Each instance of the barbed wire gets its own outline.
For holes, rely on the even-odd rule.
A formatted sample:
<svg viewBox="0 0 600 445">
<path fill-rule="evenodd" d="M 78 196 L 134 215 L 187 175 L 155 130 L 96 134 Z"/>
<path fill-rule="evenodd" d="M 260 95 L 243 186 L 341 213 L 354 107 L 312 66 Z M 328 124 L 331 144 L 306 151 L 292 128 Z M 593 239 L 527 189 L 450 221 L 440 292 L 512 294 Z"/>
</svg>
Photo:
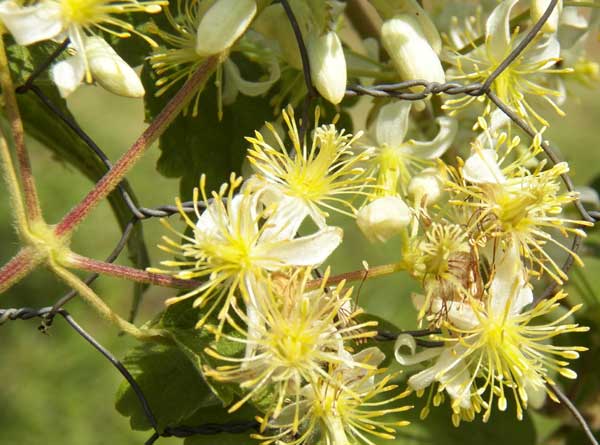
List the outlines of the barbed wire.
<svg viewBox="0 0 600 445">
<path fill-rule="evenodd" d="M 347 97 L 360 96 L 385 97 L 394 99 L 415 101 L 425 99 L 433 95 L 453 95 L 486 96 L 520 128 L 531 137 L 535 137 L 534 130 L 494 94 L 491 88 L 494 81 L 513 62 L 538 34 L 559 1 L 551 0 L 542 16 L 534 25 L 524 38 L 484 82 L 465 85 L 456 82 L 440 83 L 417 80 L 368 86 L 360 85 L 349 85 L 346 92 Z M 145 445 L 152 445 L 161 437 L 187 437 L 195 435 L 215 435 L 221 433 L 244 433 L 258 427 L 257 421 L 218 423 L 207 423 L 196 427 L 184 426 L 172 426 L 160 431 L 154 414 L 140 386 L 121 362 L 80 326 L 63 307 L 78 293 L 72 290 L 62 297 L 52 306 L 41 308 L 0 309 L 0 326 L 9 321 L 42 318 L 40 330 L 45 331 L 56 315 L 60 315 L 73 329 L 108 360 L 121 374 L 131 386 L 154 432 Z M 31 92 L 93 152 L 109 171 L 113 167 L 108 157 L 86 132 L 49 99 L 34 82 L 69 45 L 68 39 L 60 44 L 47 60 L 35 69 L 24 84 L 15 90 L 20 94 Z M 167 205 L 151 208 L 138 206 L 127 189 L 134 190 L 124 179 L 116 189 L 133 216 L 122 231 L 122 236 L 105 262 L 114 262 L 124 249 L 136 224 L 147 219 L 168 217 L 181 212 L 177 206 Z M 287 0 L 280 0 L 294 32 L 302 60 L 302 69 L 307 89 L 300 131 L 303 138 L 309 124 L 309 111 L 318 95 L 312 81 L 308 52 L 299 25 Z M 422 347 L 442 347 L 442 342 L 429 341 L 421 338 L 440 332 L 436 330 L 400 331 L 397 333 L 379 330 L 376 341 L 393 341 L 401 334 L 411 334 Z M 554 384 L 550 388 L 567 407 L 581 425 L 592 444 L 597 445 L 592 433 L 584 418 L 566 396 Z M 593 222 L 600 220 L 600 211 L 588 212 L 578 199 L 574 204 L 585 220 Z M 545 141 L 541 146 L 553 164 L 560 162 L 557 152 Z M 565 174 L 562 178 L 568 191 L 574 191 L 574 185 L 569 175 Z M 194 202 L 184 202 L 181 208 L 184 212 L 195 212 Z M 572 250 L 577 252 L 581 244 L 581 238 L 575 235 Z M 566 274 L 573 263 L 573 257 L 569 257 L 562 267 Z M 89 285 L 98 278 L 98 274 L 92 274 L 84 280 Z M 542 295 L 551 295 L 556 289 L 550 285 Z M 419 92 L 412 91 L 416 87 L 422 87 Z"/>
</svg>

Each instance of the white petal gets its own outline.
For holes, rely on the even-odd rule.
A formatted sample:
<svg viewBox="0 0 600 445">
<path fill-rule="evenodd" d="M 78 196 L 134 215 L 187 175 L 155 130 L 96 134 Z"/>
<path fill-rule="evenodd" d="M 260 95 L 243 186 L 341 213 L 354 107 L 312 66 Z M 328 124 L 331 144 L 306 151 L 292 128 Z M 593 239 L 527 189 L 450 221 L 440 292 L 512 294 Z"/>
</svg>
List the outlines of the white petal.
<svg viewBox="0 0 600 445">
<path fill-rule="evenodd" d="M 523 268 L 523 264 L 521 260 L 517 243 L 513 242 L 507 249 L 502 258 L 496 261 L 494 277 L 490 286 L 490 292 L 491 304 L 490 309 L 492 313 L 501 316 L 507 309 L 513 315 L 519 313 L 523 307 L 532 302 L 533 298 L 532 291 L 525 284 Z M 510 308 L 507 308 L 507 304 L 510 304 Z"/>
<path fill-rule="evenodd" d="M 257 12 L 257 8 L 255 0 L 217 0 L 204 15 L 201 20 L 197 30 L 197 38 L 196 53 L 201 56 L 207 56 L 223 52 L 232 46 L 235 42 L 246 30 Z"/>
<path fill-rule="evenodd" d="M 416 342 L 413 336 L 406 334 L 400 334 L 397 339 L 394 346 L 394 355 L 397 362 L 404 366 L 408 366 L 415 365 L 439 356 L 443 349 L 444 348 L 428 348 L 416 353 Z M 401 353 L 402 347 L 408 347 L 410 350 L 410 354 Z"/>
<path fill-rule="evenodd" d="M 493 63 L 500 63 L 508 54 L 511 35 L 509 22 L 512 9 L 519 0 L 503 0 L 491 13 L 486 23 L 486 45 L 488 53 Z"/>
<path fill-rule="evenodd" d="M 11 33 L 19 45 L 27 45 L 45 40 L 52 39 L 64 31 L 61 6 L 58 2 L 46 1 L 42 1 L 32 6 L 21 6 L 15 1 L 10 0 L 0 3 L 0 19 Z"/>
<path fill-rule="evenodd" d="M 85 40 L 85 52 L 92 75 L 95 81 L 107 90 L 118 95 L 126 97 L 139 98 L 144 96 L 145 92 L 143 85 L 137 74 L 114 50 L 105 40 L 99 37 L 90 37 Z"/>
<path fill-rule="evenodd" d="M 231 59 L 227 59 L 223 64 L 226 78 L 223 99 L 224 103 L 228 104 L 234 102 L 238 91 L 247 96 L 253 97 L 266 93 L 274 83 L 278 81 L 280 77 L 280 70 L 279 65 L 274 58 L 269 65 L 269 71 L 270 75 L 268 80 L 262 81 L 250 81 L 243 79 L 237 65 Z"/>
<path fill-rule="evenodd" d="M 266 227 L 263 228 L 263 232 L 261 236 L 261 240 L 270 241 L 291 240 L 295 236 L 300 226 L 308 214 L 308 209 L 301 199 L 285 196 L 283 194 L 281 199 L 268 219 L 265 223 Z"/>
<path fill-rule="evenodd" d="M 66 97 L 76 90 L 83 81 L 85 73 L 85 61 L 82 55 L 78 54 L 63 61 L 57 62 L 51 69 L 51 78 L 56 85 L 62 97 Z"/>
<path fill-rule="evenodd" d="M 553 9 L 549 17 L 541 29 L 542 32 L 549 33 L 554 33 L 558 28 L 559 18 L 561 14 L 563 4 L 562 0 L 559 0 Z M 530 10 L 532 22 L 536 23 L 546 11 L 550 4 L 551 0 L 532 0 Z"/>
<path fill-rule="evenodd" d="M 497 154 L 495 150 L 489 149 L 479 149 L 467 159 L 463 168 L 463 175 L 466 180 L 475 184 L 502 184 L 506 182 L 506 179 L 497 161 Z"/>
<path fill-rule="evenodd" d="M 438 133 L 432 141 L 419 141 L 411 140 L 405 144 L 405 147 L 409 148 L 412 155 L 422 159 L 436 159 L 443 155 L 452 143 L 457 132 L 458 125 L 456 120 L 450 117 L 440 117 L 435 120 L 439 127 Z"/>
<path fill-rule="evenodd" d="M 328 227 L 317 232 L 311 235 L 291 240 L 286 240 L 273 243 L 266 243 L 261 246 L 263 250 L 262 256 L 267 258 L 264 262 L 264 267 L 274 271 L 285 266 L 311 266 L 316 267 L 323 263 L 340 244 L 343 237 L 343 230 L 336 227 Z"/>
<path fill-rule="evenodd" d="M 408 101 L 395 101 L 382 107 L 379 113 L 376 121 L 375 132 L 376 141 L 381 145 L 385 144 L 392 147 L 396 147 L 403 143 L 406 133 L 408 129 L 409 115 L 411 109 L 412 103 Z"/>
<path fill-rule="evenodd" d="M 439 313 L 443 311 L 447 316 L 449 321 L 458 328 L 467 330 L 473 328 L 479 324 L 478 319 L 470 304 L 453 301 L 445 301 L 439 298 L 435 297 L 431 299 L 430 306 L 430 311 L 433 313 Z M 418 294 L 412 294 L 411 298 L 416 308 L 420 310 L 425 303 L 425 296 Z"/>
</svg>

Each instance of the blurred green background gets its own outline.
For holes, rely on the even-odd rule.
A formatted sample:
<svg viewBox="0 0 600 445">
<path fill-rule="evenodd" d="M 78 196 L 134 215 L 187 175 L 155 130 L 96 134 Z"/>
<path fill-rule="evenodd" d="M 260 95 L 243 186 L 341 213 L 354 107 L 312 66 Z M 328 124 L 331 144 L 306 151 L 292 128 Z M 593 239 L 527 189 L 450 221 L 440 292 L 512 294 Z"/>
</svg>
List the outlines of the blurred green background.
<svg viewBox="0 0 600 445">
<path fill-rule="evenodd" d="M 41 443 L 51 445 L 142 444 L 150 433 L 131 432 L 128 421 L 114 410 L 114 397 L 121 378 L 114 368 L 58 318 L 47 335 L 39 333 L 37 320 L 12 322 L 0 327 L 0 444 L 32 445 Z M 92 86 L 80 89 L 70 100 L 71 108 L 83 127 L 114 161 L 144 129 L 142 103 L 138 101 L 118 98 Z M 600 151 L 598 145 L 598 133 L 600 118 L 600 95 L 597 91 L 575 90 L 564 119 L 555 119 L 546 136 L 558 146 L 571 165 L 574 180 L 578 185 L 587 184 L 600 172 Z M 55 222 L 88 192 L 92 184 L 72 168 L 54 159 L 48 151 L 30 140 L 34 170 L 47 222 Z M 411 328 L 415 315 L 406 311 L 406 298 L 411 294 L 406 277 L 399 275 L 365 283 L 360 292 L 360 303 L 370 311 Z M 109 206 L 104 202 L 74 236 L 73 247 L 76 252 L 100 259 L 110 252 L 119 238 L 119 230 Z M 154 171 L 159 149 L 153 148 L 128 176 L 142 204 L 149 207 L 172 203 L 178 192 L 178 181 L 165 179 Z M 334 255 L 331 262 L 336 273 L 360 268 L 363 259 L 374 265 L 395 260 L 399 246 L 392 243 L 383 248 L 367 244 L 352 225 L 342 222 L 346 229 L 346 242 Z M 67 289 L 47 272 L 40 270 L 0 297 L 1 308 L 50 305 Z M 78 322 L 119 358 L 134 344 L 97 318 L 84 303 L 74 299 L 67 307 Z M 102 276 L 93 286 L 113 308 L 127 315 L 131 305 L 131 284 Z M 5 185 L 2 181 L 0 188 L 0 261 L 4 263 L 17 251 L 18 246 L 10 217 Z M 593 279 L 600 271 L 600 260 L 587 258 L 584 272 L 593 286 L 587 290 L 569 289 L 575 299 L 585 297 L 590 315 L 597 311 L 595 295 L 600 292 L 600 283 Z M 138 321 L 145 321 L 158 312 L 172 291 L 152 287 L 146 294 Z M 166 257 L 154 247 L 164 230 L 156 219 L 144 222 L 145 233 L 153 264 Z M 591 371 L 594 388 L 600 378 L 596 371 Z M 180 443 L 175 439 L 160 439 L 159 444 Z M 561 422 L 545 424 L 542 429 L 556 428 Z M 539 443 L 548 443 L 542 435 L 538 435 Z M 127 265 L 126 254 L 119 261 Z M 582 360 L 593 364 L 585 354 Z M 600 413 L 596 412 L 595 422 L 599 422 Z M 571 422 L 565 414 L 563 422 Z"/>
</svg>

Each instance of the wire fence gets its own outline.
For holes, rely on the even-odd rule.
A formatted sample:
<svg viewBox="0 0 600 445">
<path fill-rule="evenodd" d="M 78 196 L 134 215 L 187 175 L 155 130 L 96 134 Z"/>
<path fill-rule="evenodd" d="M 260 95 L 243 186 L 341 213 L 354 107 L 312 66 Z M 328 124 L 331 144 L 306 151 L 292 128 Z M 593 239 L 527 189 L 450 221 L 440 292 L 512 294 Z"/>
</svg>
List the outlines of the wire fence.
<svg viewBox="0 0 600 445">
<path fill-rule="evenodd" d="M 218 423 L 207 423 L 196 426 L 175 425 L 160 430 L 151 406 L 136 380 L 119 360 L 76 322 L 64 307 L 78 293 L 73 290 L 57 299 L 53 306 L 38 308 L 18 308 L 0 309 L 0 327 L 10 321 L 41 319 L 39 329 L 43 331 L 49 328 L 57 315 L 63 318 L 72 329 L 108 360 L 131 386 L 147 419 L 154 431 L 145 444 L 152 445 L 161 437 L 176 437 L 183 438 L 198 435 L 216 435 L 222 433 L 236 434 L 256 430 L 259 426 L 256 421 Z M 544 13 L 515 48 L 483 83 L 463 84 L 452 82 L 443 84 L 418 80 L 368 86 L 356 84 L 347 86 L 346 97 L 361 96 L 384 97 L 398 100 L 415 101 L 422 100 L 434 95 L 455 95 L 486 96 L 522 130 L 532 138 L 537 134 L 517 113 L 499 99 L 492 89 L 492 84 L 535 38 L 558 4 L 558 0 L 551 0 Z M 48 110 L 73 131 L 102 162 L 108 172 L 113 166 L 106 154 L 80 126 L 49 99 L 36 84 L 36 79 L 68 48 L 69 39 L 59 45 L 46 61 L 36 68 L 24 84 L 15 89 L 18 94 L 34 94 Z M 124 179 L 117 189 L 123 201 L 131 212 L 131 219 L 124 228 L 121 237 L 106 261 L 111 263 L 115 261 L 126 246 L 136 224 L 151 218 L 163 218 L 179 213 L 178 207 L 171 205 L 149 208 L 137 206 L 127 190 L 134 190 Z M 309 113 L 318 95 L 312 81 L 308 54 L 298 22 L 287 0 L 279 0 L 285 11 L 293 30 L 301 56 L 303 73 L 307 91 L 307 95 L 303 105 L 303 115 L 300 131 L 301 139 L 306 132 L 309 124 Z M 571 412 L 592 444 L 598 444 L 584 418 L 560 388 L 554 384 L 549 387 Z M 436 332 L 428 330 L 396 332 L 380 331 L 375 341 L 393 341 L 401 334 L 413 335 L 418 344 L 425 347 L 435 347 L 441 344 L 420 338 Z M 600 212 L 589 212 L 578 199 L 574 204 L 584 220 L 592 222 L 600 220 Z M 549 160 L 554 164 L 561 162 L 558 154 L 546 141 L 541 145 Z M 546 298 L 556 291 L 556 282 L 544 290 L 538 299 Z M 569 192 L 575 189 L 569 174 L 563 174 L 562 179 Z M 573 263 L 573 256 L 569 256 L 561 268 L 567 274 Z M 572 250 L 577 253 L 581 245 L 581 237 L 574 236 Z M 194 212 L 193 202 L 183 202 L 182 207 L 185 212 Z M 89 285 L 99 277 L 98 273 L 86 277 L 85 283 Z M 414 87 L 422 87 L 418 92 L 413 91 Z"/>
</svg>

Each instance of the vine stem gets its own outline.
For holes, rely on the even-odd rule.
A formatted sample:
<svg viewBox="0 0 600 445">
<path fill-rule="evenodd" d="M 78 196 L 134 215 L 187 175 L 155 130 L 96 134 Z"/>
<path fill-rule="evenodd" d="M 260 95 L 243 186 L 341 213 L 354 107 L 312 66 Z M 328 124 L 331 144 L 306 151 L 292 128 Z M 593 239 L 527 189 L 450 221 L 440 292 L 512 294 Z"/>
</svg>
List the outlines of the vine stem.
<svg viewBox="0 0 600 445">
<path fill-rule="evenodd" d="M 73 232 L 102 199 L 115 189 L 129 171 L 147 150 L 161 135 L 177 116 L 202 84 L 206 82 L 219 63 L 219 56 L 213 56 L 206 59 L 193 75 L 170 101 L 150 125 L 123 156 L 119 159 L 111 170 L 106 173 L 96 185 L 93 190 L 60 221 L 55 229 L 55 234 L 61 238 Z"/>
<path fill-rule="evenodd" d="M 361 270 L 353 271 L 333 276 L 327 278 L 326 283 L 328 285 L 338 284 L 343 281 L 349 282 L 358 281 L 364 281 L 370 279 L 393 274 L 400 271 L 405 270 L 405 266 L 401 263 L 391 263 Z M 309 281 L 307 284 L 307 289 L 315 289 L 320 287 L 323 283 L 323 279 L 319 278 Z"/>
<path fill-rule="evenodd" d="M 178 289 L 192 289 L 200 286 L 202 283 L 195 280 L 185 280 L 176 278 L 166 274 L 160 274 L 149 272 L 131 267 L 110 263 L 85 257 L 72 252 L 71 251 L 62 262 L 67 266 L 75 269 L 116 277 L 135 282 L 149 284 Z"/>
<path fill-rule="evenodd" d="M 7 186 L 10 204 L 13 212 L 15 224 L 20 237 L 26 236 L 29 228 L 26 211 L 26 207 L 22 196 L 17 176 L 12 159 L 8 145 L 4 136 L 2 128 L 0 126 L 0 166 Z"/>
<path fill-rule="evenodd" d="M 41 258 L 36 254 L 36 250 L 32 247 L 25 247 L 20 250 L 11 260 L 0 269 L 0 294 L 7 290 L 27 275 L 41 262 Z"/>
<path fill-rule="evenodd" d="M 32 169 L 28 154 L 26 149 L 23 123 L 21 118 L 15 93 L 15 88 L 11 76 L 2 34 L 0 32 L 0 84 L 6 112 L 10 125 L 16 153 L 19 176 L 22 184 L 25 202 L 25 210 L 29 221 L 35 221 L 41 219 L 41 209 L 33 176 Z"/>
<path fill-rule="evenodd" d="M 141 341 L 154 341 L 158 340 L 169 341 L 171 337 L 167 331 L 158 329 L 141 329 L 121 317 L 115 312 L 88 286 L 78 277 L 57 263 L 55 260 L 51 259 L 49 263 L 51 270 L 70 287 L 74 290 L 100 315 L 105 319 L 112 323 L 122 331 Z"/>
</svg>

